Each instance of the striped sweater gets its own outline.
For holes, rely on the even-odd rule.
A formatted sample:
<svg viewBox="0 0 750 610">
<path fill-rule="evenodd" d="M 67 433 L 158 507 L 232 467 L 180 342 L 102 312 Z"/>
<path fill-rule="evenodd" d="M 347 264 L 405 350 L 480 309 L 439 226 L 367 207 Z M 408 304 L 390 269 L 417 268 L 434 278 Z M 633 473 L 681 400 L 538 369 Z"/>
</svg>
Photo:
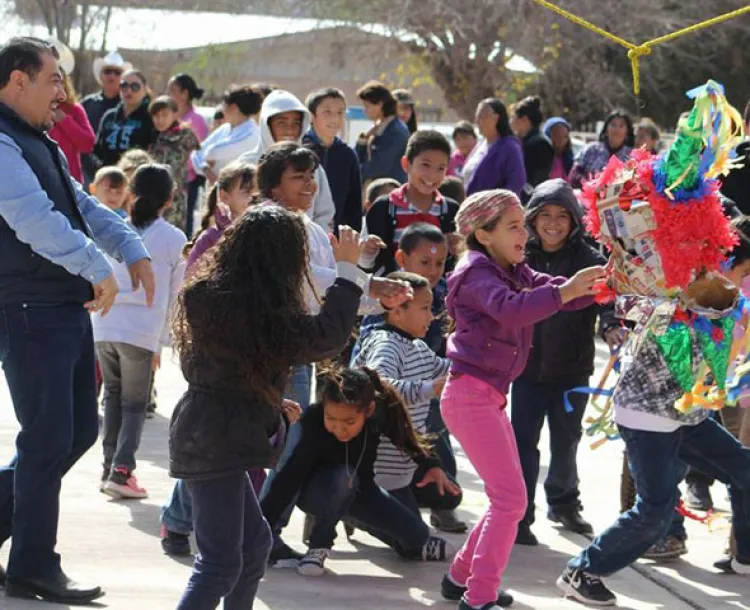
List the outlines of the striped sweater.
<svg viewBox="0 0 750 610">
<path fill-rule="evenodd" d="M 353 366 L 365 366 L 378 372 L 382 379 L 394 387 L 406 404 L 415 428 L 420 433 L 426 433 L 426 424 L 430 409 L 430 401 L 436 397 L 433 385 L 435 380 L 446 375 L 450 364 L 448 360 L 437 356 L 423 340 L 415 338 L 392 326 L 383 323 L 371 331 L 363 341 Z M 417 465 L 413 460 L 395 447 L 389 439 L 381 437 L 375 464 L 376 483 L 387 490 L 401 489 L 411 484 Z"/>
</svg>

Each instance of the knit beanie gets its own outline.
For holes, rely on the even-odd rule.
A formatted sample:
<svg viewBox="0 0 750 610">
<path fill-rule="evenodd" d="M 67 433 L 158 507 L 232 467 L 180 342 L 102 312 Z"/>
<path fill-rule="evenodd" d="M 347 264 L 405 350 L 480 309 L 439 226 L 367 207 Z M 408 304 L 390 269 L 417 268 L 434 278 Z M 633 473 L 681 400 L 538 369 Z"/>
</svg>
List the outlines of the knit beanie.
<svg viewBox="0 0 750 610">
<path fill-rule="evenodd" d="M 503 189 L 498 189 L 477 192 L 466 199 L 461 206 L 455 218 L 459 233 L 464 237 L 468 237 L 476 231 L 488 225 L 502 216 L 506 210 L 515 205 L 520 205 L 519 199 L 513 192 Z"/>
</svg>

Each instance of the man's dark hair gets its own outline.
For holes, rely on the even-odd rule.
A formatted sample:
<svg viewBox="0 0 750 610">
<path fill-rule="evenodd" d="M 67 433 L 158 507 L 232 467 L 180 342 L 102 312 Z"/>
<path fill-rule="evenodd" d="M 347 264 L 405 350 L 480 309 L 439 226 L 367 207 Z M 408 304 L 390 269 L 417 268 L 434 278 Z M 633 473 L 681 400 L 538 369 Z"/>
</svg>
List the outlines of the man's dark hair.
<svg viewBox="0 0 750 610">
<path fill-rule="evenodd" d="M 337 99 L 343 101 L 346 107 L 346 99 L 344 94 L 340 89 L 334 88 L 324 88 L 310 93 L 306 99 L 305 104 L 309 111 L 314 115 L 315 115 L 318 108 L 323 101 L 327 99 Z"/>
<path fill-rule="evenodd" d="M 439 132 L 434 130 L 417 130 L 409 139 L 406 148 L 405 154 L 409 163 L 413 162 L 417 156 L 427 151 L 435 150 L 445 153 L 449 160 L 452 153 L 450 144 L 445 136 Z"/>
<path fill-rule="evenodd" d="M 370 81 L 357 91 L 357 97 L 362 100 L 375 104 L 381 103 L 383 115 L 387 117 L 395 115 L 397 110 L 397 101 L 391 92 L 383 83 L 376 81 Z"/>
<path fill-rule="evenodd" d="M 227 105 L 233 104 L 237 106 L 241 113 L 246 116 L 251 116 L 259 113 L 263 102 L 263 96 L 261 92 L 253 87 L 248 85 L 233 85 L 223 94 L 223 102 Z"/>
<path fill-rule="evenodd" d="M 457 135 L 461 134 L 466 135 L 473 136 L 476 140 L 477 135 L 474 127 L 471 122 L 464 120 L 457 123 L 454 127 L 452 134 L 452 138 L 455 139 Z"/>
<path fill-rule="evenodd" d="M 267 198 L 272 198 L 272 191 L 281 184 L 283 173 L 290 168 L 296 171 L 316 170 L 319 165 L 319 161 L 317 155 L 309 149 L 293 142 L 282 142 L 272 145 L 260 158 L 257 171 L 258 181 L 258 186 L 263 196 Z"/>
<path fill-rule="evenodd" d="M 51 43 L 34 37 L 14 37 L 0 48 L 0 89 L 4 88 L 9 82 L 11 73 L 17 69 L 27 74 L 33 81 L 41 70 L 43 65 L 42 55 L 50 54 L 59 59 L 58 51 Z"/>
<path fill-rule="evenodd" d="M 175 113 L 179 111 L 176 103 L 170 96 L 165 95 L 157 97 L 150 105 L 149 108 L 149 114 L 152 116 L 166 109 L 170 110 Z"/>
<path fill-rule="evenodd" d="M 423 222 L 419 222 L 411 225 L 405 229 L 399 242 L 399 249 L 407 254 L 411 254 L 419 245 L 422 241 L 426 241 L 436 244 L 446 244 L 446 237 L 439 228 L 434 225 Z"/>
</svg>

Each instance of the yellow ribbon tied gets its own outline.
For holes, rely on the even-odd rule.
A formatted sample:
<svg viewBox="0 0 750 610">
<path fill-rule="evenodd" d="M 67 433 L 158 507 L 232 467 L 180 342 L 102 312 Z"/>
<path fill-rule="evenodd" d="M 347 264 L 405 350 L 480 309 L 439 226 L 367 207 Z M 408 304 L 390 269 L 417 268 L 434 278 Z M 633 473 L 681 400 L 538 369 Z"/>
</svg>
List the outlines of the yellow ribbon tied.
<svg viewBox="0 0 750 610">
<path fill-rule="evenodd" d="M 641 44 L 635 44 L 620 37 L 546 0 L 533 0 L 538 4 L 552 11 L 566 19 L 606 38 L 628 49 L 628 58 L 630 59 L 633 77 L 633 89 L 635 94 L 639 95 L 641 89 L 640 74 L 640 58 L 650 54 L 653 46 L 674 40 L 681 37 L 746 14 L 750 13 L 750 5 L 681 29 L 677 31 L 645 42 Z"/>
</svg>

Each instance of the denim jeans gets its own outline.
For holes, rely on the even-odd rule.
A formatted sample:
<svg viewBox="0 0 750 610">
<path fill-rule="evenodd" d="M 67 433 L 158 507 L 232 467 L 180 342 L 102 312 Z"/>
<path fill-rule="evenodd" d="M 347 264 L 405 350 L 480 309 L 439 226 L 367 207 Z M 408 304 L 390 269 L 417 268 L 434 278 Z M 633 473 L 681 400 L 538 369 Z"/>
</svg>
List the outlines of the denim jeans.
<svg viewBox="0 0 750 610">
<path fill-rule="evenodd" d="M 420 508 L 428 508 L 434 510 L 454 510 L 461 504 L 463 494 L 453 495 L 446 491 L 443 495 L 440 495 L 436 484 L 432 483 L 424 487 L 416 486 L 424 477 L 427 471 L 423 466 L 416 471 L 411 484 L 406 487 L 387 491 L 396 498 L 416 515 L 421 518 Z M 450 474 L 446 473 L 448 478 L 456 485 L 457 481 Z"/>
<path fill-rule="evenodd" d="M 0 308 L 0 356 L 17 419 L 21 428 L 16 440 L 16 454 L 9 465 L 0 468 L 0 545 L 13 536 L 7 573 L 16 579 L 51 578 L 60 574 L 60 557 L 55 552 L 59 514 L 59 498 L 62 477 L 97 440 L 98 428 L 93 336 L 89 314 L 80 304 L 49 306 L 23 306 Z"/>
<path fill-rule="evenodd" d="M 393 496 L 372 482 L 361 486 L 357 477 L 348 476 L 345 466 L 318 469 L 301 490 L 298 505 L 303 511 L 315 517 L 315 523 L 310 535 L 309 548 L 331 548 L 336 537 L 336 525 L 344 517 L 349 516 L 358 527 L 367 531 L 396 550 L 402 557 L 413 558 L 421 556 L 422 549 L 429 537 L 429 529 L 420 516 L 416 515 Z"/>
<path fill-rule="evenodd" d="M 103 449 L 105 466 L 113 468 L 123 468 L 130 472 L 136 468 L 135 454 L 139 446 L 146 416 L 146 411 L 150 398 L 153 352 L 143 348 L 125 343 L 115 342 L 96 342 L 96 351 L 102 374 L 104 389 Z"/>
<path fill-rule="evenodd" d="M 587 395 L 575 393 L 569 397 L 574 412 L 568 413 L 564 405 L 564 392 L 574 387 L 588 384 L 588 378 L 570 380 L 560 383 L 537 383 L 519 379 L 514 382 L 512 388 L 512 414 L 511 418 L 527 491 L 528 507 L 523 521 L 531 526 L 535 519 L 535 497 L 540 468 L 540 456 L 539 445 L 541 432 L 546 419 L 548 424 L 551 456 L 549 469 L 544 485 L 548 506 L 565 510 L 579 507 L 579 483 L 577 467 L 577 451 L 582 435 L 582 421 L 588 400 Z"/>
<path fill-rule="evenodd" d="M 247 474 L 243 472 L 222 477 L 203 480 L 190 480 L 188 484 L 193 503 L 196 542 L 199 553 L 186 589 L 176 610 L 214 610 L 224 599 L 223 610 L 252 610 L 259 583 L 264 573 L 271 546 L 271 536 L 269 526 L 263 515 Z"/>
<path fill-rule="evenodd" d="M 442 418 L 439 399 L 435 399 L 431 401 L 430 410 L 426 424 L 427 433 L 436 437 L 434 443 L 434 450 L 441 462 L 443 468 L 447 474 L 455 480 L 457 476 L 457 466 L 449 432 Z"/>
<path fill-rule="evenodd" d="M 306 411 L 310 404 L 312 380 L 312 365 L 294 366 L 285 394 L 285 398 L 299 403 L 303 411 Z M 275 470 L 269 472 L 261 493 L 261 499 L 267 494 L 276 472 L 287 462 L 300 439 L 302 431 L 300 423 L 297 422 L 289 428 L 284 448 L 280 456 Z M 296 502 L 296 497 L 294 502 L 289 505 L 280 518 L 273 533 L 275 544 L 283 528 L 287 526 Z"/>
<path fill-rule="evenodd" d="M 589 573 L 602 576 L 614 573 L 635 561 L 668 531 L 672 522 L 677 495 L 675 482 L 680 468 L 680 460 L 729 485 L 734 529 L 737 541 L 737 556 L 740 561 L 750 563 L 750 449 L 745 448 L 725 429 L 713 419 L 708 419 L 695 426 L 683 426 L 672 434 L 634 430 L 620 426 L 620 432 L 627 446 L 630 468 L 636 483 L 637 494 L 635 506 L 621 515 L 616 522 L 601 534 L 578 556 L 569 562 L 570 568 L 580 568 Z"/>
</svg>

